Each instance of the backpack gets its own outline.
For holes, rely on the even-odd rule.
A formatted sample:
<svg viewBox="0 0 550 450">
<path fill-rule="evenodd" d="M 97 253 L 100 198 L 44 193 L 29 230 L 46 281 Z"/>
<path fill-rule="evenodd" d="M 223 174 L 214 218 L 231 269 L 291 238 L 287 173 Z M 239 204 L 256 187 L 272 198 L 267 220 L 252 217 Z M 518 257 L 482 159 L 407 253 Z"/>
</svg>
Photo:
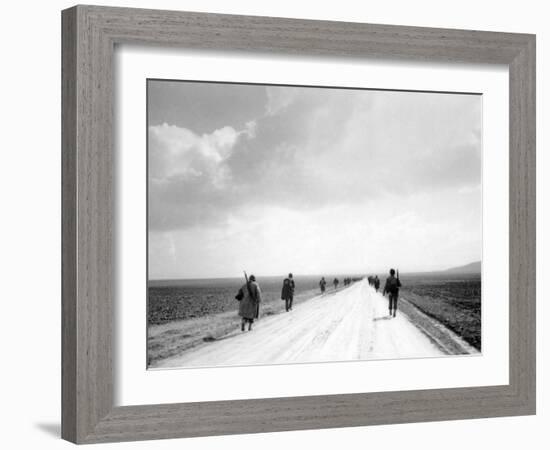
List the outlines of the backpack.
<svg viewBox="0 0 550 450">
<path fill-rule="evenodd" d="M 242 290 L 242 289 L 239 289 L 239 290 L 236 296 L 235 295 L 235 299 L 238 301 L 240 301 L 244 298 L 244 294 Z"/>
<path fill-rule="evenodd" d="M 400 287 L 400 283 L 398 279 L 394 277 L 390 277 L 387 281 L 388 287 L 388 292 L 390 292 L 392 294 L 397 294 L 398 292 L 398 288 Z"/>
</svg>

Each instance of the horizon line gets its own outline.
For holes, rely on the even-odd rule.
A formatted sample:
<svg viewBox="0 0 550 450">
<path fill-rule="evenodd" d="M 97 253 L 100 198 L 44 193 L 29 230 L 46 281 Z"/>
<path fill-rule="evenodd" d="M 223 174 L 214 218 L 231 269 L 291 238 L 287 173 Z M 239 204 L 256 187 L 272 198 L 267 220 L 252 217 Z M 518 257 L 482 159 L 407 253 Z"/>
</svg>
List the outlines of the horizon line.
<svg viewBox="0 0 550 450">
<path fill-rule="evenodd" d="M 241 276 L 216 276 L 214 277 L 206 277 L 176 278 L 172 277 L 166 278 L 161 278 L 147 279 L 147 282 L 166 281 L 191 280 L 202 280 L 225 279 L 234 279 L 241 278 Z M 476 263 L 481 263 L 481 260 L 480 260 L 444 269 L 424 270 L 419 270 L 401 271 L 402 274 L 411 274 L 432 273 L 443 272 L 464 267 Z M 346 273 L 330 272 L 329 271 L 328 276 L 360 276 L 365 277 L 371 274 L 377 275 L 381 273 L 389 273 L 389 269 L 385 269 L 384 271 L 379 271 L 375 270 L 362 273 L 355 272 L 347 274 Z M 258 278 L 264 277 L 268 278 L 277 277 L 286 277 L 285 273 L 281 274 L 270 275 L 262 274 L 258 275 L 252 272 L 249 274 L 253 274 Z M 322 274 L 306 274 L 290 272 L 294 277 L 299 276 L 326 276 Z M 477 273 L 477 271 L 465 272 L 466 273 Z"/>
</svg>

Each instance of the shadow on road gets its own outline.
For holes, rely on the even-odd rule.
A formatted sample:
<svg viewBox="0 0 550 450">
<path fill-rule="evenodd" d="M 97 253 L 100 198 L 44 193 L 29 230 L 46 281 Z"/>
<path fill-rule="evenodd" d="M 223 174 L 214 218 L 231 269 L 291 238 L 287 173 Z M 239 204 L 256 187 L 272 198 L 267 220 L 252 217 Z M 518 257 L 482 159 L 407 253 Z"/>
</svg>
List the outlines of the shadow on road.
<svg viewBox="0 0 550 450">
<path fill-rule="evenodd" d="M 375 316 L 374 321 L 386 320 L 389 320 L 393 317 L 387 316 L 376 317 Z"/>
</svg>

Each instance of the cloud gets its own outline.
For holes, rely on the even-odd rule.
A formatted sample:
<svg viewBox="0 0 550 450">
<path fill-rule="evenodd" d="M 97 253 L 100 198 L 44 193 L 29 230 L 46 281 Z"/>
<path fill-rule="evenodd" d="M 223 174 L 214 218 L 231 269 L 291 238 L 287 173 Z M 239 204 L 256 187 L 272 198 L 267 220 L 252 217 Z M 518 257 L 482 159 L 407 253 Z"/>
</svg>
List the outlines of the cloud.
<svg viewBox="0 0 550 450">
<path fill-rule="evenodd" d="M 161 230 L 172 230 L 196 227 L 225 227 L 228 223 L 252 210 L 270 207 L 299 212 L 312 211 L 344 204 L 360 206 L 375 200 L 389 202 L 395 197 L 403 198 L 435 190 L 449 193 L 448 200 L 456 193 L 475 189 L 480 183 L 481 144 L 480 140 L 481 102 L 477 96 L 357 90 L 297 88 L 269 86 L 265 88 L 265 109 L 262 116 L 250 117 L 240 129 L 230 123 L 201 135 L 188 128 L 165 124 L 149 127 L 149 190 L 150 228 Z M 231 110 L 234 104 L 223 101 L 217 108 Z M 196 115 L 208 115 L 209 111 L 196 105 Z"/>
<path fill-rule="evenodd" d="M 149 127 L 149 226 L 154 229 L 166 229 L 184 227 L 210 220 L 223 218 L 223 210 L 232 191 L 231 183 L 232 174 L 225 164 L 240 139 L 251 139 L 254 135 L 255 124 L 251 120 L 243 130 L 238 131 L 227 125 L 208 134 L 198 135 L 191 130 L 167 124 Z"/>
<path fill-rule="evenodd" d="M 230 154 L 240 134 L 236 130 L 229 126 L 218 129 L 209 134 L 197 135 L 193 131 L 164 123 L 158 126 L 150 126 L 149 131 L 149 168 L 151 179 L 158 180 L 174 177 L 196 177 L 206 173 L 217 175 L 217 170 L 219 166 Z"/>
</svg>

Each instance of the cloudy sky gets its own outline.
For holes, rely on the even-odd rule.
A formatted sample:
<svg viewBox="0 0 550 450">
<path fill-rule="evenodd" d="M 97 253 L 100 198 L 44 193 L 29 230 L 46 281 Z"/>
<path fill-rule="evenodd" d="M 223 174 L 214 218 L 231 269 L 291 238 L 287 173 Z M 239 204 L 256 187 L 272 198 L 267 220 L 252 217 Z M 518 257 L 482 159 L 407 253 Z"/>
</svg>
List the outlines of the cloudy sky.
<svg viewBox="0 0 550 450">
<path fill-rule="evenodd" d="M 471 95 L 206 83 L 149 80 L 148 84 L 149 252 L 149 278 L 200 278 L 241 276 L 242 270 L 263 275 L 279 275 L 291 271 L 298 274 L 365 273 L 397 266 L 402 272 L 441 269 L 481 260 L 481 96 Z"/>
</svg>

